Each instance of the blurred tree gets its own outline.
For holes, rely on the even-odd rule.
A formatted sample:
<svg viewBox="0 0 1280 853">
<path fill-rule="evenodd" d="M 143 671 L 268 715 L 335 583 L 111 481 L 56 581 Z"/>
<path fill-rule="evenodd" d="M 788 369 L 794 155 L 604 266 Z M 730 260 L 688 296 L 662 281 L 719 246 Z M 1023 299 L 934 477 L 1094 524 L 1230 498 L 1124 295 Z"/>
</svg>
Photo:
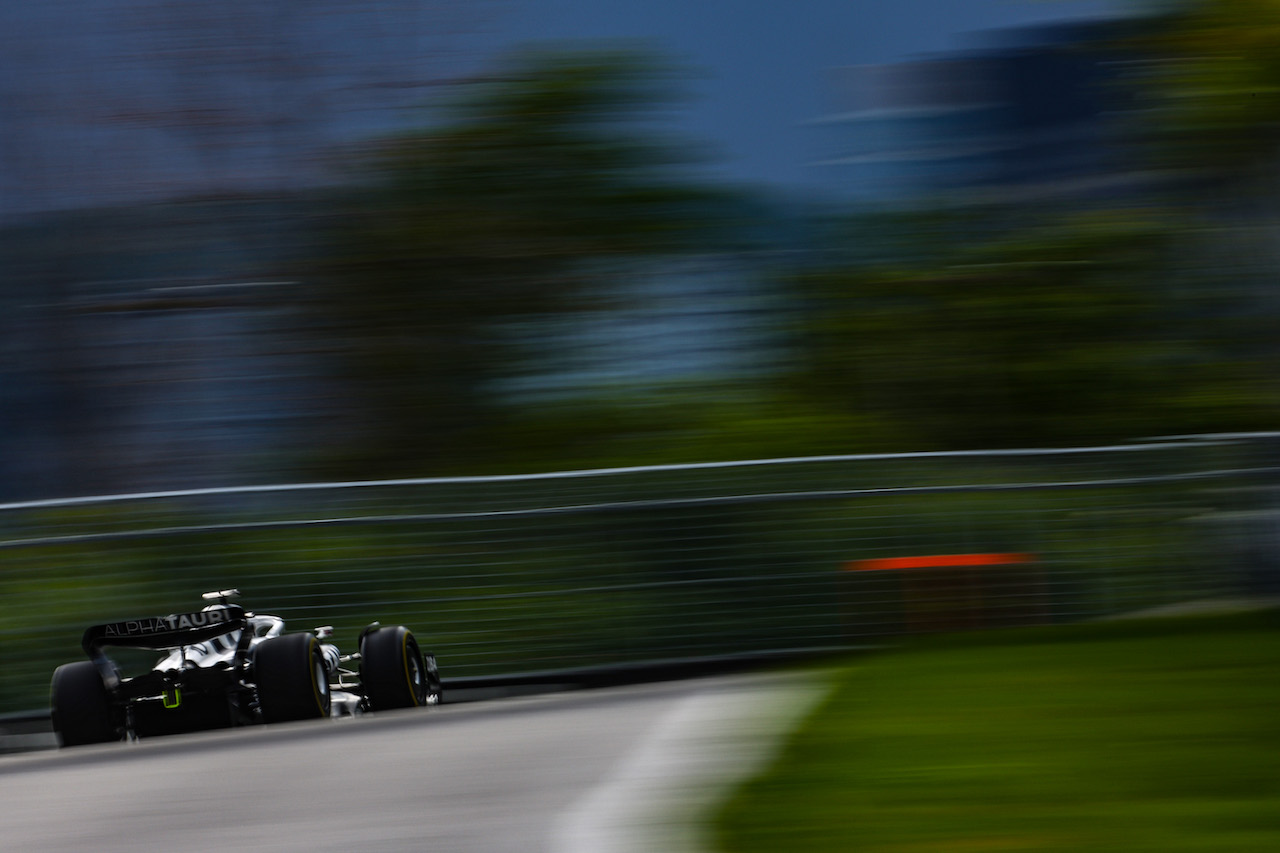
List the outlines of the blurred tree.
<svg viewBox="0 0 1280 853">
<path fill-rule="evenodd" d="M 807 300 L 799 381 L 812 397 L 852 416 L 873 416 L 897 437 L 896 449 L 955 449 L 1110 441 L 1151 434 L 1260 426 L 1276 413 L 1272 399 L 1259 393 L 1267 381 L 1250 363 L 1222 358 L 1220 336 L 1229 333 L 1221 321 L 1222 309 L 1210 296 L 1181 301 L 1168 298 L 1179 228 L 1162 215 L 1130 211 L 1058 213 L 1034 223 L 1026 215 L 1009 227 L 984 233 L 969 220 L 948 228 L 945 216 L 915 223 L 917 239 L 929 245 L 919 259 L 836 268 L 801 277 L 797 285 Z"/>
<path fill-rule="evenodd" d="M 572 311 L 600 296 L 595 286 L 637 259 L 706 247 L 713 236 L 719 195 L 699 185 L 688 169 L 696 151 L 661 140 L 651 124 L 676 102 L 678 72 L 643 53 L 622 52 L 532 53 L 517 57 L 496 73 L 465 84 L 460 96 L 446 105 L 442 124 L 385 141 L 352 156 L 363 183 L 336 204 L 325 223 L 326 248 L 315 302 L 318 330 L 343 374 L 343 418 L 355 433 L 345 443 L 352 451 L 335 472 L 394 476 L 455 470 L 493 447 L 519 440 L 519 424 L 496 394 L 495 384 L 538 354 L 522 351 L 512 322 Z"/>
<path fill-rule="evenodd" d="M 1146 161 L 1168 174 L 1166 199 L 1181 210 L 1183 221 L 1177 248 L 1182 293 L 1209 294 L 1223 308 L 1204 318 L 1216 327 L 1220 358 L 1257 375 L 1275 376 L 1280 362 L 1280 346 L 1273 329 L 1280 316 L 1280 293 L 1274 285 L 1275 269 L 1280 263 L 1280 4 L 1274 0 L 1182 0 L 1171 5 L 1135 43 L 1139 55 L 1140 89 L 1148 108 L 1135 113 L 1136 127 Z M 1274 383 L 1251 382 L 1255 401 L 1276 395 Z"/>
<path fill-rule="evenodd" d="M 1145 23 L 1116 30 L 1128 74 L 1115 82 L 1135 95 L 1135 110 L 1112 118 L 1125 134 L 1111 142 L 1137 154 L 1132 168 L 1147 177 L 1142 190 L 1082 205 L 1042 198 L 1036 205 L 881 213 L 859 223 L 864 249 L 845 249 L 828 268 L 796 279 L 805 306 L 798 339 L 798 380 L 810 399 L 879 423 L 878 437 L 890 430 L 899 449 L 1079 443 L 1183 432 L 1274 428 L 1278 408 L 1273 327 L 1280 303 L 1272 281 L 1280 243 L 1280 4 L 1272 0 L 1191 0 L 1161 4 Z"/>
<path fill-rule="evenodd" d="M 1142 125 L 1155 145 L 1161 165 L 1216 178 L 1256 176 L 1261 166 L 1271 173 L 1280 152 L 1280 4 L 1272 0 L 1194 0 L 1174 4 L 1171 13 L 1159 19 L 1134 45 L 1150 60 L 1141 65 L 1143 88 L 1149 108 L 1140 114 Z M 1275 192 L 1274 179 L 1266 183 L 1267 191 Z"/>
</svg>

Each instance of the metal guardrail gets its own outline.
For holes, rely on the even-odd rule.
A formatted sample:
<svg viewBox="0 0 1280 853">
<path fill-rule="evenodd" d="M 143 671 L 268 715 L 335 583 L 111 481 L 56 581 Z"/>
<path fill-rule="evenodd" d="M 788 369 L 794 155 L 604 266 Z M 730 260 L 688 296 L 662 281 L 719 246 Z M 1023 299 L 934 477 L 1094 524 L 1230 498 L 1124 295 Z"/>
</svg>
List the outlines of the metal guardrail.
<svg viewBox="0 0 1280 853">
<path fill-rule="evenodd" d="M 408 624 L 439 657 L 446 676 L 463 679 L 864 644 L 887 634 L 1071 621 L 1212 596 L 1244 594 L 1276 581 L 1277 538 L 1271 536 L 1279 444 L 1274 434 L 1193 437 L 1104 447 L 808 457 L 501 476 L 278 485 L 82 497 L 0 505 L 0 644 L 5 656 L 0 711 L 41 706 L 53 666 L 80 657 L 79 634 L 92 622 L 184 609 L 208 588 L 239 587 L 246 606 L 284 616 L 295 630 L 331 623 L 341 645 L 351 645 L 362 626 L 373 619 Z M 903 571 L 849 572 L 849 565 L 882 558 L 1000 553 L 1029 555 L 1015 564 L 983 565 L 971 560 L 908 560 Z"/>
</svg>

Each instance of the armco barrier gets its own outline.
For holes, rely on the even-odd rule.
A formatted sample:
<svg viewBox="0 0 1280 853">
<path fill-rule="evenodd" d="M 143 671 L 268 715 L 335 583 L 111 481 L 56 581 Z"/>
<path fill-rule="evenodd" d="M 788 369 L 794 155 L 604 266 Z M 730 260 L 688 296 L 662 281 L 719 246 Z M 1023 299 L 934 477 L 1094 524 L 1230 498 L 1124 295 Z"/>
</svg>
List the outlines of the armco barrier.
<svg viewBox="0 0 1280 853">
<path fill-rule="evenodd" d="M 466 679 L 641 665 L 649 661 L 705 659 L 860 645 L 897 632 L 1069 621 L 1208 597 L 1247 594 L 1276 581 L 1274 536 L 1269 539 L 1276 437 L 1267 435 L 1201 437 L 1091 448 L 836 456 L 660 466 L 509 476 L 286 485 L 90 497 L 0 505 L 0 644 L 7 664 L 0 671 L 0 712 L 42 707 L 53 666 L 80 658 L 79 637 L 88 623 L 189 609 L 204 591 L 238 586 L 247 608 L 281 614 L 294 630 L 333 624 L 339 645 L 349 649 L 368 621 L 408 624 L 439 659 L 446 678 Z M 963 567 L 917 565 L 925 557 L 1027 554 L 1025 561 Z M 896 562 L 895 570 L 849 571 L 849 566 Z"/>
</svg>

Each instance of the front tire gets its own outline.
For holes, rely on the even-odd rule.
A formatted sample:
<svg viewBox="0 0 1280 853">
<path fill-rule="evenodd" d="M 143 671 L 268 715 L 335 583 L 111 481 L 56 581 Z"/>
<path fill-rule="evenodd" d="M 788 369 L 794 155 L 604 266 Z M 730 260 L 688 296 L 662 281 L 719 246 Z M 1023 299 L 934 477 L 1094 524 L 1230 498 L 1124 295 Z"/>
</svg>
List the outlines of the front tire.
<svg viewBox="0 0 1280 853">
<path fill-rule="evenodd" d="M 264 640 L 254 649 L 254 672 L 259 706 L 264 722 L 271 723 L 323 718 L 330 716 L 331 701 L 327 674 L 318 639 L 310 634 L 291 634 Z"/>
<path fill-rule="evenodd" d="M 51 684 L 51 715 L 53 727 L 62 747 L 75 746 L 121 740 L 121 735 L 115 724 L 111 701 L 106 688 L 95 664 L 88 660 L 59 666 L 54 672 Z"/>
<path fill-rule="evenodd" d="M 375 711 L 422 706 L 428 704 L 430 676 L 418 645 L 411 632 L 403 626 L 378 628 L 364 635 L 360 642 L 361 665 L 361 678 L 365 695 L 371 710 Z"/>
</svg>

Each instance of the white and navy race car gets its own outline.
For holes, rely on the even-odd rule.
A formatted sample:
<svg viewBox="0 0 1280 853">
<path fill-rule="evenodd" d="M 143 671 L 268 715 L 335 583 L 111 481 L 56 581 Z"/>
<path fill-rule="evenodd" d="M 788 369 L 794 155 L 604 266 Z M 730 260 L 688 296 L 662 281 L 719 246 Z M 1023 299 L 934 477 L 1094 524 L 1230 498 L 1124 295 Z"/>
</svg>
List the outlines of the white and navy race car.
<svg viewBox="0 0 1280 853">
<path fill-rule="evenodd" d="M 311 719 L 438 704 L 443 696 L 435 655 L 422 653 L 412 633 L 403 626 L 368 625 L 359 636 L 357 653 L 345 656 L 329 641 L 334 630 L 326 626 L 307 633 L 286 633 L 283 618 L 252 613 L 230 602 L 240 594 L 234 589 L 204 594 L 211 603 L 199 611 L 105 623 L 87 628 L 81 643 L 90 660 L 58 666 L 51 679 L 52 724 L 63 747 L 241 725 Z M 104 650 L 109 647 L 155 650 L 165 654 L 149 672 L 128 678 Z"/>
</svg>

